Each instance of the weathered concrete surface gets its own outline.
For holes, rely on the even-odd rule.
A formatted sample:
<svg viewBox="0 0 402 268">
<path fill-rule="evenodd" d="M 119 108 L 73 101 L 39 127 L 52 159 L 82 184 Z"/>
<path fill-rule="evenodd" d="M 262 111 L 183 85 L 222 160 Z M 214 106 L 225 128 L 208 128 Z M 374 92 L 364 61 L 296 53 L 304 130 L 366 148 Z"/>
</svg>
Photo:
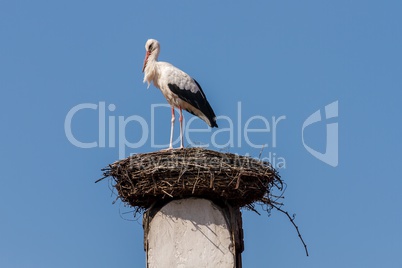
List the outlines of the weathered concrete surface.
<svg viewBox="0 0 402 268">
<path fill-rule="evenodd" d="M 147 253 L 147 267 L 153 268 L 156 267 L 222 267 L 235 267 L 235 250 L 232 235 L 226 219 L 222 210 L 209 200 L 202 199 L 191 198 L 173 201 L 165 205 L 154 215 L 152 219 L 144 219 L 144 228 L 146 220 L 151 221 L 146 223 L 148 229 L 145 234 L 145 242 Z"/>
</svg>

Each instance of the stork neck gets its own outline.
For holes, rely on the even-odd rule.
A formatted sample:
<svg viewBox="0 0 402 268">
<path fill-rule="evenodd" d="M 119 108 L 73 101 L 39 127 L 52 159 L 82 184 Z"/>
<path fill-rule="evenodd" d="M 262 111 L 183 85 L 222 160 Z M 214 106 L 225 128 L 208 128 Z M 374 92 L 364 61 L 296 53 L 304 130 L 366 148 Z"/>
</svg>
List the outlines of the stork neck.
<svg viewBox="0 0 402 268">
<path fill-rule="evenodd" d="M 157 60 L 154 58 L 149 57 L 145 70 L 146 73 L 155 73 L 157 70 L 156 66 L 157 64 Z"/>
<path fill-rule="evenodd" d="M 150 55 L 147 61 L 147 63 L 144 72 L 144 82 L 148 82 L 148 87 L 152 80 L 153 81 L 155 85 L 155 77 L 157 77 L 158 68 L 157 67 L 157 63 L 158 63 L 154 56 Z"/>
</svg>

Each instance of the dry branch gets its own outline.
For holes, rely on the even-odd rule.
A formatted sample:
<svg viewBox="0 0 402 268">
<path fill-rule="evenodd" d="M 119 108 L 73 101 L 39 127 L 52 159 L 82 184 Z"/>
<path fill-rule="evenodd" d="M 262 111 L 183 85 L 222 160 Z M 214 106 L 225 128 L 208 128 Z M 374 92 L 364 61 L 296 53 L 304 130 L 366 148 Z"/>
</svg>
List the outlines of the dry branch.
<svg viewBox="0 0 402 268">
<path fill-rule="evenodd" d="M 133 155 L 125 159 L 116 162 L 103 169 L 103 177 L 112 177 L 120 199 L 125 203 L 140 210 L 144 210 L 148 208 L 154 203 L 162 199 L 166 200 L 193 197 L 200 197 L 220 202 L 226 202 L 235 207 L 244 207 L 255 202 L 259 202 L 268 205 L 276 203 L 270 194 L 273 188 L 282 191 L 283 184 L 277 171 L 272 167 L 270 163 L 247 157 L 229 153 L 224 153 L 198 148 L 187 148 L 185 149 L 153 152 Z"/>
</svg>

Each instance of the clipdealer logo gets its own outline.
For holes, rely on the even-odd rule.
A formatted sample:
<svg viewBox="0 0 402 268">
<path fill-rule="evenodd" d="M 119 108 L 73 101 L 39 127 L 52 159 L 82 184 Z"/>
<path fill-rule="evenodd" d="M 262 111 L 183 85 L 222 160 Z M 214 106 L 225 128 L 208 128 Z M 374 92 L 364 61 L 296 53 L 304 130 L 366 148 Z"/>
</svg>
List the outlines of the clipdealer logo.
<svg viewBox="0 0 402 268">
<path fill-rule="evenodd" d="M 151 104 L 150 122 L 138 115 L 122 116 L 115 115 L 116 105 L 112 104 L 106 105 L 106 102 L 101 101 L 97 103 L 81 103 L 71 108 L 66 115 L 64 123 L 64 129 L 66 137 L 71 144 L 79 148 L 87 149 L 92 148 L 118 148 L 119 159 L 126 158 L 126 150 L 140 148 L 149 142 L 151 147 L 159 149 L 167 148 L 169 144 L 157 144 L 155 137 L 157 132 L 155 119 L 158 112 L 165 112 L 171 108 L 169 104 Z M 268 161 L 276 168 L 286 168 L 286 158 L 278 155 L 274 152 L 278 145 L 278 129 L 286 119 L 285 115 L 268 118 L 261 115 L 255 115 L 248 118 L 243 118 L 241 102 L 238 101 L 236 118 L 223 115 L 216 117 L 221 122 L 226 121 L 227 123 L 221 125 L 226 126 L 214 131 L 210 128 L 194 128 L 193 123 L 198 117 L 191 117 L 184 125 L 184 135 L 186 142 L 189 146 L 207 147 L 212 146 L 219 149 L 247 146 L 251 148 L 268 150 L 268 155 L 260 160 Z M 302 125 L 301 133 L 303 146 L 309 153 L 319 160 L 333 167 L 338 167 L 338 123 L 326 123 L 326 149 L 323 153 L 310 147 L 305 140 L 305 129 L 314 124 L 338 117 L 338 100 L 325 106 L 323 117 L 320 110 L 316 111 L 307 118 Z M 84 111 L 96 111 L 98 124 L 97 137 L 89 142 L 80 141 L 74 134 L 72 125 L 76 115 Z M 210 142 L 202 145 L 194 143 L 191 138 L 191 133 L 206 133 L 211 133 Z M 126 137 L 126 130 L 129 125 L 135 130 L 132 134 L 138 140 L 132 141 Z M 255 139 L 256 135 L 265 135 L 267 143 L 261 144 Z M 251 128 L 257 123 L 261 127 L 257 128 Z M 179 136 L 173 143 L 179 143 Z"/>
<path fill-rule="evenodd" d="M 304 137 L 304 132 L 307 127 L 320 122 L 324 120 L 321 115 L 321 110 L 317 110 L 317 111 L 310 115 L 304 122 L 302 128 L 302 139 L 303 145 L 308 152 L 315 157 L 325 163 L 333 167 L 338 167 L 338 122 L 330 123 L 326 123 L 326 148 L 324 153 L 315 150 L 306 144 Z M 335 101 L 325 106 L 324 110 L 325 120 L 328 120 L 334 118 L 338 118 L 338 101 Z"/>
<path fill-rule="evenodd" d="M 98 103 L 82 103 L 75 106 L 70 109 L 65 117 L 64 126 L 65 134 L 69 142 L 76 147 L 85 149 L 94 148 L 118 148 L 119 156 L 120 159 L 126 157 L 126 150 L 139 148 L 149 143 L 152 148 L 161 149 L 167 148 L 170 144 L 157 144 L 155 136 L 159 135 L 156 120 L 158 111 L 159 113 L 170 111 L 170 104 L 154 104 L 150 105 L 151 111 L 150 110 L 151 119 L 147 120 L 138 115 L 132 115 L 127 117 L 115 115 L 116 105 L 112 104 L 107 105 L 103 100 Z M 213 131 L 211 128 L 196 128 L 193 122 L 200 119 L 196 117 L 192 117 L 188 120 L 183 122 L 184 128 L 184 137 L 188 146 L 207 147 L 212 146 L 219 149 L 232 148 L 236 147 L 240 148 L 245 145 L 251 148 L 258 149 L 272 149 L 268 153 L 268 157 L 261 159 L 270 162 L 274 167 L 281 168 L 286 168 L 285 158 L 277 155 L 273 150 L 277 147 L 277 132 L 279 127 L 286 118 L 284 115 L 267 118 L 260 115 L 255 115 L 245 119 L 242 110 L 242 105 L 240 101 L 237 104 L 237 113 L 235 117 L 231 117 L 223 115 L 218 116 L 217 119 L 225 126 Z M 97 114 L 98 127 L 97 136 L 90 142 L 85 142 L 81 141 L 74 135 L 73 126 L 74 118 L 85 111 Z M 197 133 L 210 133 L 210 142 L 203 144 L 198 144 L 192 140 L 191 136 Z M 131 131 L 130 137 L 134 137 L 135 141 L 127 138 L 126 131 L 129 126 Z M 265 143 L 261 145 L 261 140 L 255 139 L 257 135 L 265 137 Z M 172 143 L 175 144 L 179 143 L 179 137 Z M 253 127 L 257 125 L 260 127 Z"/>
</svg>

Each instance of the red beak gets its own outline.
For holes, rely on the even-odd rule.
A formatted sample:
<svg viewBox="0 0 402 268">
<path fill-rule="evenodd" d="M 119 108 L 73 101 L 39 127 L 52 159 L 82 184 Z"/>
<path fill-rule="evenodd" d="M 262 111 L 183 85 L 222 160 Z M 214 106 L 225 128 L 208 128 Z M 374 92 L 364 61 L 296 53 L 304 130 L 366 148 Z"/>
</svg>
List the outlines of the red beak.
<svg viewBox="0 0 402 268">
<path fill-rule="evenodd" d="M 142 67 L 142 72 L 144 72 L 144 70 L 145 70 L 148 58 L 151 53 L 148 51 L 147 50 L 146 55 L 144 60 L 143 69 Z"/>
</svg>

